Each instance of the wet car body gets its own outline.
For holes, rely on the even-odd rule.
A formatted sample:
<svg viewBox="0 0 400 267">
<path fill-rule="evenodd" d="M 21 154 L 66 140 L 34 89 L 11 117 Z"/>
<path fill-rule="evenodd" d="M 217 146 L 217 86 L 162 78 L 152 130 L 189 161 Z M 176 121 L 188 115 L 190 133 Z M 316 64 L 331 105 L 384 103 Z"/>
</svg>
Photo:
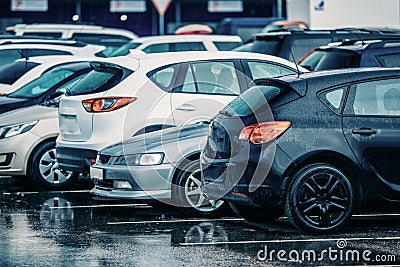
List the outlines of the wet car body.
<svg viewBox="0 0 400 267">
<path fill-rule="evenodd" d="M 185 213 L 192 215 L 214 215 L 227 208 L 221 200 L 209 206 L 200 189 L 200 181 L 199 160 L 201 151 L 204 147 L 207 136 L 209 121 L 191 124 L 181 127 L 174 127 L 138 136 L 124 142 L 109 146 L 99 152 L 96 163 L 91 168 L 90 176 L 95 185 L 91 193 L 100 197 L 119 199 L 140 200 L 152 201 L 156 200 L 176 206 L 180 206 Z M 141 163 L 143 156 L 160 155 L 160 161 L 154 164 Z M 129 159 L 138 155 L 135 164 Z"/>
<path fill-rule="evenodd" d="M 400 73 L 398 69 L 351 69 L 339 71 L 327 71 L 277 79 L 270 79 L 266 86 L 281 88 L 277 95 L 265 98 L 269 105 L 254 105 L 254 96 L 246 101 L 253 110 L 235 115 L 234 101 L 221 111 L 211 125 L 209 138 L 202 157 L 203 190 L 208 197 L 217 199 L 221 198 L 240 207 L 247 207 L 248 211 L 239 210 L 240 215 L 250 220 L 261 221 L 273 220 L 290 209 L 291 196 L 296 194 L 291 191 L 300 176 L 307 172 L 307 168 L 319 170 L 324 167 L 317 164 L 323 163 L 328 171 L 331 166 L 341 170 L 340 178 L 343 173 L 352 184 L 348 190 L 344 185 L 341 192 L 348 195 L 341 200 L 346 208 L 341 208 L 343 223 L 353 210 L 358 211 L 362 209 L 382 210 L 382 201 L 389 201 L 391 207 L 398 207 L 399 193 L 399 182 L 395 174 L 399 172 L 400 160 L 400 143 L 398 137 L 400 126 L 398 111 L 390 111 L 387 116 L 361 115 L 353 114 L 349 105 L 355 101 L 355 86 L 398 78 Z M 256 144 L 238 138 L 245 127 L 273 120 L 277 122 L 290 122 L 289 126 L 277 138 L 261 144 Z M 299 219 L 294 225 L 301 229 L 312 232 L 333 231 L 341 226 L 331 224 L 330 226 L 316 223 L 310 227 L 299 224 Z M 342 90 L 341 102 L 334 107 L 326 99 L 327 93 Z M 320 199 L 329 202 L 330 198 L 325 196 Z M 318 207 L 326 207 L 318 201 Z M 370 204 L 364 205 L 368 199 Z"/>
</svg>

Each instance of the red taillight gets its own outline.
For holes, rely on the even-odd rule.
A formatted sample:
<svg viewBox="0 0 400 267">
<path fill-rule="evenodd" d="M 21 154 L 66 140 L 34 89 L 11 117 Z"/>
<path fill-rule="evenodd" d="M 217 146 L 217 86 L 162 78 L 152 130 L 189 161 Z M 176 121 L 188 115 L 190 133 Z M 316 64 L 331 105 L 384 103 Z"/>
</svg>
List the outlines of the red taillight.
<svg viewBox="0 0 400 267">
<path fill-rule="evenodd" d="M 278 137 L 282 134 L 290 127 L 291 123 L 290 121 L 278 121 L 274 122 L 264 122 L 248 126 L 242 129 L 239 135 L 239 140 L 247 140 L 254 144 L 262 144 L 267 143 L 272 141 Z"/>
<path fill-rule="evenodd" d="M 107 112 L 119 109 L 133 102 L 138 98 L 134 97 L 104 97 L 102 98 L 98 98 L 83 100 L 82 103 L 83 106 L 87 112 L 97 113 L 100 112 Z"/>
</svg>

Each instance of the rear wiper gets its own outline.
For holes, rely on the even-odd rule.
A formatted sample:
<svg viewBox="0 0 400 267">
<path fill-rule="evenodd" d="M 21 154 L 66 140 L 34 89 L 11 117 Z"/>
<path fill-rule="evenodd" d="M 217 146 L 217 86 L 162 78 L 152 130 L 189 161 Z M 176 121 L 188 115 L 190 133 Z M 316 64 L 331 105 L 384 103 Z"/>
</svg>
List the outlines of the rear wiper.
<svg viewBox="0 0 400 267">
<path fill-rule="evenodd" d="M 232 117 L 232 115 L 229 111 L 222 109 L 224 110 L 220 110 L 219 113 L 220 114 L 224 115 L 228 117 Z"/>
</svg>

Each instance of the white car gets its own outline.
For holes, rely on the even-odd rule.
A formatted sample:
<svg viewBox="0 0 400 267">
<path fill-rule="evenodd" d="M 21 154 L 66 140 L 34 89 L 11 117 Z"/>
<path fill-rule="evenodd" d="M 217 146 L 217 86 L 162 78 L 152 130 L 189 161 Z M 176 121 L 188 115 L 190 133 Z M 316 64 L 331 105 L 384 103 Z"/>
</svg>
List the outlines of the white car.
<svg viewBox="0 0 400 267">
<path fill-rule="evenodd" d="M 276 57 L 252 53 L 226 52 L 181 52 L 177 53 L 147 54 L 137 55 L 137 58 L 130 56 L 109 59 L 109 63 L 99 64 L 70 90 L 80 94 L 65 96 L 60 100 L 59 114 L 60 134 L 57 140 L 57 159 L 61 168 L 79 173 L 89 174 L 89 167 L 96 161 L 97 151 L 113 143 L 120 142 L 135 135 L 153 131 L 172 126 L 178 126 L 193 122 L 201 121 L 211 117 L 238 95 L 249 88 L 251 80 L 288 74 L 297 73 L 296 67 L 293 63 Z M 300 68 L 303 73 L 308 71 Z"/>
<path fill-rule="evenodd" d="M 124 44 L 139 37 L 136 34 L 128 30 L 116 28 L 110 28 L 94 25 L 64 24 L 33 23 L 35 24 L 18 24 L 5 28 L 9 32 L 13 32 L 17 36 L 41 36 L 54 37 L 66 39 L 71 39 L 81 41 L 86 43 L 102 45 L 106 46 L 105 54 Z"/>
<path fill-rule="evenodd" d="M 87 57 L 65 56 L 60 56 L 56 57 L 52 56 L 46 56 L 44 57 L 34 57 L 30 59 L 20 59 L 8 64 L 4 65 L 0 65 L 0 95 L 6 95 L 13 92 L 52 69 L 67 62 L 87 61 L 97 57 Z"/>
<path fill-rule="evenodd" d="M 47 40 L 34 39 L 30 40 L 16 39 L 17 40 L 9 39 L 0 39 L 0 65 L 8 64 L 18 59 L 28 59 L 39 56 L 61 56 L 70 55 L 86 57 L 98 55 L 103 56 L 102 52 L 105 48 L 104 46 L 87 44 L 75 41 Z"/>
<path fill-rule="evenodd" d="M 175 52 L 190 51 L 227 51 L 242 45 L 242 41 L 239 36 L 229 35 L 207 35 L 196 34 L 192 35 L 175 35 L 153 36 L 138 38 L 124 45 L 107 55 L 108 57 L 119 56 L 123 56 L 129 54 L 130 50 L 133 49 L 139 50 L 148 53 Z"/>
</svg>

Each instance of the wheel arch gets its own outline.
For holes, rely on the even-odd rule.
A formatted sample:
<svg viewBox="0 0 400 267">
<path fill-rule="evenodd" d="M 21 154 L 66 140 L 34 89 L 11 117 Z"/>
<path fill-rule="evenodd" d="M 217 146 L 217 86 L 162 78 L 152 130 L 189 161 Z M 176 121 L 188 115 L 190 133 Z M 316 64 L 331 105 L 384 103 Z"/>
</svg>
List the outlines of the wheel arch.
<svg viewBox="0 0 400 267">
<path fill-rule="evenodd" d="M 172 180 L 171 178 L 172 184 L 176 184 L 178 178 L 181 173 L 183 172 L 182 167 L 188 164 L 188 161 L 193 161 L 199 159 L 200 159 L 200 157 L 201 151 L 193 151 L 193 152 L 186 155 L 177 163 L 173 170 L 172 175 Z"/>
<path fill-rule="evenodd" d="M 34 153 L 35 152 L 45 143 L 51 141 L 52 141 L 56 142 L 57 136 L 57 135 L 55 136 L 49 136 L 40 140 L 33 146 L 32 147 L 28 154 L 28 158 L 25 162 L 25 166 L 24 166 L 26 174 L 28 174 L 28 167 L 32 160 Z"/>
<path fill-rule="evenodd" d="M 356 164 L 347 156 L 337 152 L 331 151 L 315 151 L 302 156 L 294 161 L 286 170 L 283 177 L 288 177 L 287 182 L 284 184 L 283 189 L 282 198 L 287 189 L 289 182 L 290 177 L 300 169 L 308 165 L 316 163 L 323 163 L 331 165 L 337 168 L 343 172 L 353 185 L 357 201 L 356 200 L 355 204 L 359 204 L 354 207 L 357 209 L 361 203 L 364 197 L 364 191 L 362 183 L 362 171 L 360 167 Z"/>
</svg>

